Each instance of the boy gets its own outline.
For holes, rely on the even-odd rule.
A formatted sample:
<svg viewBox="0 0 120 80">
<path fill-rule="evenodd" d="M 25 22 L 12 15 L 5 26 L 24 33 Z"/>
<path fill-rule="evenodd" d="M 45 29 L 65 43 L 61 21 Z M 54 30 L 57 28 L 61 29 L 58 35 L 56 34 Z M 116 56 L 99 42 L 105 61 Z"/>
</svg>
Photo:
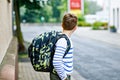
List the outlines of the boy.
<svg viewBox="0 0 120 80">
<path fill-rule="evenodd" d="M 57 74 L 52 73 L 54 72 L 50 72 L 50 80 L 70 80 L 70 75 L 73 69 L 73 47 L 72 42 L 70 38 L 71 34 L 77 29 L 77 17 L 75 15 L 68 13 L 69 14 L 65 14 L 63 18 L 62 24 L 62 28 L 63 28 L 62 34 L 65 34 L 69 39 L 71 44 L 71 48 L 70 49 L 64 58 L 63 57 L 65 53 L 67 46 L 67 42 L 65 38 L 61 38 L 57 41 L 55 51 L 53 58 L 53 65 L 57 73 Z"/>
</svg>

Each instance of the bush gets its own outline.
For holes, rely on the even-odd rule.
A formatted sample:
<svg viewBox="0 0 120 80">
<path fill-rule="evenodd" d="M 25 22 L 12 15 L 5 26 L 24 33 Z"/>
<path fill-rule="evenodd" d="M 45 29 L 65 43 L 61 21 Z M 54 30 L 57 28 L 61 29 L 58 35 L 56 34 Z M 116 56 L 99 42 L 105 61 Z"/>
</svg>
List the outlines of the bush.
<svg viewBox="0 0 120 80">
<path fill-rule="evenodd" d="M 94 22 L 92 28 L 94 30 L 100 30 L 100 28 L 102 25 L 102 23 L 100 22 Z"/>
<path fill-rule="evenodd" d="M 85 19 L 83 15 L 79 15 L 78 18 L 78 22 L 81 21 L 79 22 L 84 21 L 85 21 Z"/>
<path fill-rule="evenodd" d="M 100 26 L 108 26 L 108 24 L 109 23 L 105 22 L 100 23 L 103 24 Z"/>
<path fill-rule="evenodd" d="M 108 29 L 108 23 L 106 22 L 99 22 L 97 21 L 93 23 L 93 25 L 92 29 L 97 30 L 104 29 L 104 30 Z"/>
<path fill-rule="evenodd" d="M 78 26 L 88 26 L 86 27 L 91 26 L 91 24 L 84 21 L 79 21 L 78 24 Z"/>
<path fill-rule="evenodd" d="M 54 23 L 56 22 L 56 18 L 51 18 L 50 17 L 49 22 Z"/>
<path fill-rule="evenodd" d="M 113 25 L 114 26 L 110 26 L 110 29 L 115 29 L 117 28 Z"/>
<path fill-rule="evenodd" d="M 103 22 L 101 26 L 105 28 L 103 29 L 108 29 L 108 23 L 107 22 Z"/>
<path fill-rule="evenodd" d="M 116 32 L 117 30 L 115 26 L 113 25 L 111 26 L 110 27 L 110 32 Z"/>
</svg>

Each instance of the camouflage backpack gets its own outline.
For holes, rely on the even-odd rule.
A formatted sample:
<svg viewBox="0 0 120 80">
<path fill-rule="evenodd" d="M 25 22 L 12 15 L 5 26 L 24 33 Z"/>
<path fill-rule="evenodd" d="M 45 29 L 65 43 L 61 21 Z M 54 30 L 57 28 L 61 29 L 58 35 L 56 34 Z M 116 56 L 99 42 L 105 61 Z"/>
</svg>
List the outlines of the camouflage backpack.
<svg viewBox="0 0 120 80">
<path fill-rule="evenodd" d="M 55 45 L 58 39 L 63 38 L 65 38 L 67 41 L 67 48 L 65 53 L 63 57 L 66 55 L 70 48 L 70 42 L 68 38 L 65 34 L 61 34 L 60 32 L 52 31 L 50 32 L 46 32 L 41 34 L 33 39 L 32 42 L 28 48 L 28 54 L 30 58 L 30 60 L 35 71 L 50 72 L 53 68 L 52 62 L 55 49 Z"/>
</svg>

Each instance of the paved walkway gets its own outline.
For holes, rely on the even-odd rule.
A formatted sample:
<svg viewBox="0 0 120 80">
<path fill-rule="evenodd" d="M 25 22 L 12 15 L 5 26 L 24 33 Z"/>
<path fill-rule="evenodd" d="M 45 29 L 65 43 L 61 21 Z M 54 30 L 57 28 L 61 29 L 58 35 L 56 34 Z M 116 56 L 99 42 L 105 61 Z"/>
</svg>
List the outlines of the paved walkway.
<svg viewBox="0 0 120 80">
<path fill-rule="evenodd" d="M 20 76 L 19 74 L 19 80 L 49 80 L 49 76 L 48 78 L 49 74 L 47 73 L 35 72 L 32 67 L 30 63 L 31 62 L 20 62 L 19 65 L 19 72 Z"/>
<path fill-rule="evenodd" d="M 90 28 L 78 28 L 75 33 L 76 35 L 89 38 L 97 40 L 111 44 L 120 46 L 120 33 L 114 33 L 107 30 L 93 30 Z"/>
<path fill-rule="evenodd" d="M 19 62 L 19 79 L 17 80 L 50 80 L 49 77 L 49 73 L 43 72 L 38 72 L 34 71 L 34 70 L 30 62 L 29 63 L 29 59 L 25 60 L 21 59 L 23 60 Z M 81 76 L 74 70 L 72 74 L 72 76 L 71 80 L 86 80 Z"/>
<path fill-rule="evenodd" d="M 89 28 L 78 28 L 74 35 L 85 37 L 98 40 L 103 42 L 107 42 L 107 43 L 120 46 L 120 33 L 112 33 L 108 31 L 104 30 L 98 30 L 94 31 Z M 28 59 L 27 61 L 23 62 L 25 61 L 21 62 L 19 62 L 19 80 L 49 80 L 49 74 L 47 73 L 35 72 L 32 67 Z M 77 73 L 78 72 L 74 70 L 72 76 L 72 80 L 85 80 L 84 78 Z M 57 27 L 56 29 L 58 30 Z"/>
</svg>

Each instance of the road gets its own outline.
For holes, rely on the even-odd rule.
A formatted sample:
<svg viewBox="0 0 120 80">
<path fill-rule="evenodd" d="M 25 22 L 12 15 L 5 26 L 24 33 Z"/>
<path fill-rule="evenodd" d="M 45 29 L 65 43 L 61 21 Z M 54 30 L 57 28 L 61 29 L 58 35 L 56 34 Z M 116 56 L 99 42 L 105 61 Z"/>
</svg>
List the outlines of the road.
<svg viewBox="0 0 120 80">
<path fill-rule="evenodd" d="M 97 40 L 82 36 L 78 36 L 80 35 L 76 33 L 74 34 L 73 34 L 71 38 L 72 38 L 74 46 L 74 69 L 79 72 L 79 74 L 85 78 L 87 80 L 120 80 L 120 50 L 120 46 L 113 45 L 102 41 Z M 22 30 L 25 41 L 29 41 L 29 42 L 37 35 L 46 31 L 57 30 L 61 30 L 61 28 L 59 27 L 39 27 L 35 26 L 37 27 L 22 27 Z"/>
<path fill-rule="evenodd" d="M 118 47 L 102 42 L 94 40 L 88 38 L 78 37 L 74 37 L 73 40 L 75 48 L 74 59 L 74 65 L 75 65 L 74 67 L 82 76 L 88 80 L 120 80 L 120 76 L 119 78 L 120 72 L 120 47 Z"/>
</svg>

